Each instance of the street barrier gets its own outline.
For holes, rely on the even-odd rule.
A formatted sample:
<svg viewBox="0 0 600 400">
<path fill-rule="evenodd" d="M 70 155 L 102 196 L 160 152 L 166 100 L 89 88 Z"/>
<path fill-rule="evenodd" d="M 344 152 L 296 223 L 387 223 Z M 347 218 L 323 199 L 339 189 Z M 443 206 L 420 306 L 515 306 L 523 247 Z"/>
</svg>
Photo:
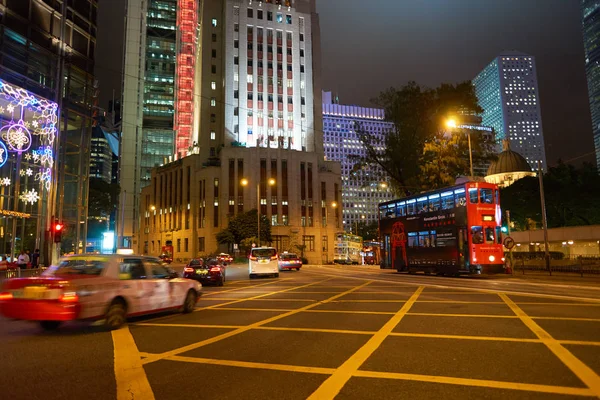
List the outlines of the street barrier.
<svg viewBox="0 0 600 400">
<path fill-rule="evenodd" d="M 543 258 L 514 260 L 514 273 L 520 272 L 524 275 L 526 271 L 530 272 L 547 273 L 551 275 L 556 272 L 563 273 L 574 273 L 582 276 L 587 275 L 596 275 L 600 274 L 600 260 L 596 257 L 589 257 L 580 256 L 561 260 L 550 260 L 550 270 L 547 269 Z"/>
<path fill-rule="evenodd" d="M 8 268 L 10 269 L 0 270 L 0 282 L 10 278 L 29 277 L 39 276 L 46 268 L 40 267 L 41 268 L 30 269 Z"/>
</svg>

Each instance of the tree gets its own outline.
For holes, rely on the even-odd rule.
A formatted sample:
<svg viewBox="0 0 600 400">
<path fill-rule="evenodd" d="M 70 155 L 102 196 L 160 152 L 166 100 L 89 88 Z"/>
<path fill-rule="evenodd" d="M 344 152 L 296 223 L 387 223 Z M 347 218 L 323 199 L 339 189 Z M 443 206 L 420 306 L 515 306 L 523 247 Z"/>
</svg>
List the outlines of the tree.
<svg viewBox="0 0 600 400">
<path fill-rule="evenodd" d="M 476 115 L 483 111 L 478 104 L 474 89 L 470 82 L 464 82 L 456 85 L 444 84 L 435 89 L 424 88 L 412 81 L 399 89 L 391 88 L 381 93 L 373 102 L 384 110 L 387 119 L 393 123 L 394 129 L 388 134 L 382 143 L 359 126 L 355 127 L 357 134 L 365 149 L 365 156 L 355 156 L 356 172 L 369 166 L 377 166 L 391 178 L 393 188 L 401 194 L 406 194 L 424 189 L 421 180 L 423 172 L 422 166 L 430 161 L 427 171 L 431 176 L 431 169 L 435 166 L 433 154 L 435 147 L 428 148 L 426 157 L 425 143 L 438 141 L 438 145 L 442 143 L 441 131 L 446 118 L 451 115 Z M 453 168 L 447 172 L 433 179 L 434 183 L 441 178 L 444 182 L 450 179 L 443 175 L 451 172 L 458 168 Z M 457 140 L 457 144 L 461 144 L 461 139 L 449 139 Z"/>
<path fill-rule="evenodd" d="M 548 228 L 554 228 L 561 227 L 600 224 L 600 211 L 597 206 L 600 202 L 600 179 L 594 166 L 587 164 L 578 169 L 570 165 L 559 162 L 557 166 L 550 168 L 543 178 L 544 182 Z M 515 223 L 515 229 L 522 230 L 542 225 L 540 195 L 538 178 L 527 177 L 517 181 L 510 186 L 501 190 L 501 202 L 503 210 L 511 210 L 511 221 Z"/>
<path fill-rule="evenodd" d="M 247 212 L 237 215 L 230 219 L 227 228 L 216 234 L 216 239 L 219 244 L 225 244 L 229 246 L 233 244 L 241 244 L 244 239 L 256 237 L 257 230 L 258 214 L 256 208 Z M 260 232 L 261 242 L 265 242 L 269 243 L 272 241 L 271 230 L 271 226 L 270 222 L 265 215 L 261 215 Z"/>
<path fill-rule="evenodd" d="M 363 222 L 359 222 L 358 225 L 357 235 L 362 237 L 364 241 L 377 240 L 378 236 L 378 222 L 373 222 L 369 224 Z"/>
</svg>

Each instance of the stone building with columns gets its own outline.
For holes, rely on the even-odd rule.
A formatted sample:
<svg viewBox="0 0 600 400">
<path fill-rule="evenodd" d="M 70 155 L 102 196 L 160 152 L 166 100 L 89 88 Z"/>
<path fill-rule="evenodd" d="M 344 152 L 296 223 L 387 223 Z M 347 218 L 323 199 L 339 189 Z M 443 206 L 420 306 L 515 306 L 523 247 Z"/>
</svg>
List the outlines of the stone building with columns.
<svg viewBox="0 0 600 400">
<path fill-rule="evenodd" d="M 227 227 L 230 217 L 257 208 L 257 184 L 260 184 L 260 214 L 266 216 L 271 225 L 272 240 L 271 245 L 281 251 L 301 252 L 294 248 L 294 244 L 304 245 L 304 254 L 311 264 L 328 263 L 333 261 L 335 234 L 342 229 L 341 222 L 341 196 L 340 164 L 336 162 L 325 162 L 319 153 L 298 151 L 280 148 L 265 148 L 223 147 L 217 157 L 207 160 L 199 154 L 193 154 L 152 170 L 151 184 L 142 190 L 140 209 L 142 213 L 138 252 L 157 256 L 167 241 L 172 241 L 175 262 L 226 250 L 216 242 L 216 234 Z M 276 181 L 272 187 L 266 183 L 271 179 Z M 245 187 L 241 182 L 244 178 L 249 182 Z"/>
</svg>

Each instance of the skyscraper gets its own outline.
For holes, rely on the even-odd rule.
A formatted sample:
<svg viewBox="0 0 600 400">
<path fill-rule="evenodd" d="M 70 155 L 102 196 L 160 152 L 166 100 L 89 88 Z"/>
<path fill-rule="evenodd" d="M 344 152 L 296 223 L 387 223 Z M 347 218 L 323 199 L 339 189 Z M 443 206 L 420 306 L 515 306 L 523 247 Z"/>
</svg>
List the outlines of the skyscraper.
<svg viewBox="0 0 600 400">
<path fill-rule="evenodd" d="M 332 259 L 334 232 L 341 226 L 340 207 L 332 207 L 332 203 L 340 204 L 341 189 L 339 163 L 325 161 L 323 151 L 320 75 L 320 39 L 319 22 L 314 0 L 266 0 L 261 2 L 240 0 L 205 0 L 197 10 L 195 3 L 179 0 L 178 9 L 187 11 L 178 16 L 178 55 L 175 70 L 175 155 L 170 161 L 152 171 L 151 185 L 142 190 L 140 212 L 142 228 L 137 234 L 140 250 L 156 254 L 167 240 L 173 241 L 176 253 L 192 256 L 218 250 L 214 234 L 227 227 L 228 218 L 256 208 L 270 221 L 273 234 L 273 245 L 282 250 L 293 248 L 292 243 L 305 246 L 306 256 L 318 263 Z M 197 15 L 198 23 L 189 25 L 188 17 Z M 191 108 L 193 119 L 187 119 Z M 132 60 L 138 56 L 132 51 Z M 188 78 L 193 71 L 195 79 Z"/>
<path fill-rule="evenodd" d="M 516 52 L 507 52 L 501 54 L 490 63 L 472 80 L 480 105 L 484 110 L 482 117 L 482 125 L 493 127 L 496 134 L 495 138 L 500 152 L 502 140 L 506 138 L 510 140 L 511 148 L 524 156 L 533 169 L 537 169 L 537 160 L 541 161 L 542 167 L 546 169 L 546 161 L 535 60 L 533 56 Z"/>
<path fill-rule="evenodd" d="M 59 130 L 52 153 L 53 162 L 48 172 L 52 178 L 50 201 L 43 209 L 45 220 L 33 237 L 37 238 L 36 247 L 44 236 L 44 229 L 49 229 L 52 217 L 60 219 L 66 226 L 62 245 L 63 251 L 82 251 L 85 238 L 87 216 L 88 190 L 89 151 L 93 117 L 93 107 L 98 90 L 93 76 L 96 41 L 97 0 L 58 1 L 38 0 L 3 1 L 0 5 L 0 79 L 12 85 L 25 89 L 35 95 L 57 104 L 60 110 L 60 119 L 53 122 L 53 127 Z M 40 137 L 39 133 L 34 133 L 34 141 Z M 30 129 L 36 126 L 30 121 Z"/>
<path fill-rule="evenodd" d="M 333 104 L 331 92 L 324 92 L 323 97 L 323 126 L 324 148 L 326 159 L 341 162 L 342 180 L 343 223 L 344 230 L 356 232 L 358 223 L 372 223 L 378 221 L 378 204 L 395 198 L 394 194 L 389 187 L 389 180 L 380 168 L 372 166 L 356 175 L 353 170 L 357 161 L 351 156 L 365 156 L 365 150 L 356 131 L 360 129 L 384 145 L 386 136 L 394 127 L 393 123 L 385 120 L 384 110 L 379 109 Z"/>
<path fill-rule="evenodd" d="M 597 164 L 600 170 L 600 0 L 582 0 L 582 19 L 586 69 L 590 107 L 592 119 L 592 124 Z"/>
</svg>

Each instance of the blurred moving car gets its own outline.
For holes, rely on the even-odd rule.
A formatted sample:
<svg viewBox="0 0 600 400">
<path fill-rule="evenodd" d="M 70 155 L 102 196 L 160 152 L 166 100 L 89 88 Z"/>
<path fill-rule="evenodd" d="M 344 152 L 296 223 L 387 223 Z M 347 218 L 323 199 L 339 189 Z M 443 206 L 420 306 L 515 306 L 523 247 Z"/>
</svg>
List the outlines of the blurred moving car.
<svg viewBox="0 0 600 400">
<path fill-rule="evenodd" d="M 225 264 L 225 265 L 233 263 L 233 257 L 230 255 L 225 253 L 221 253 L 217 256 L 217 260 Z"/>
<path fill-rule="evenodd" d="M 50 267 L 40 276 L 25 278 L 12 278 L 4 282 L 0 292 L 0 313 L 8 318 L 23 320 L 39 321 L 43 329 L 51 330 L 58 328 L 62 322 L 73 320 L 103 320 L 108 329 L 116 329 L 125 324 L 128 317 L 178 309 L 185 313 L 192 312 L 201 294 L 202 287 L 200 283 L 188 279 L 174 278 L 173 272 L 166 269 L 158 258 L 133 255 L 91 255 L 85 254 L 63 257 L 58 264 Z"/>
<path fill-rule="evenodd" d="M 280 271 L 285 270 L 289 270 L 296 269 L 298 272 L 302 266 L 302 261 L 298 255 L 294 253 L 284 252 L 279 257 L 278 263 L 278 267 Z"/>
<path fill-rule="evenodd" d="M 271 247 L 259 247 L 255 248 L 252 248 L 249 255 L 249 274 L 250 280 L 261 275 L 272 275 L 275 277 L 279 277 L 277 250 Z"/>
<path fill-rule="evenodd" d="M 200 258 L 198 259 L 193 259 L 184 267 L 183 278 L 192 279 L 204 284 L 215 284 L 219 286 L 223 286 L 226 278 L 225 275 L 225 266 L 216 259 L 207 259 L 205 260 Z"/>
</svg>

